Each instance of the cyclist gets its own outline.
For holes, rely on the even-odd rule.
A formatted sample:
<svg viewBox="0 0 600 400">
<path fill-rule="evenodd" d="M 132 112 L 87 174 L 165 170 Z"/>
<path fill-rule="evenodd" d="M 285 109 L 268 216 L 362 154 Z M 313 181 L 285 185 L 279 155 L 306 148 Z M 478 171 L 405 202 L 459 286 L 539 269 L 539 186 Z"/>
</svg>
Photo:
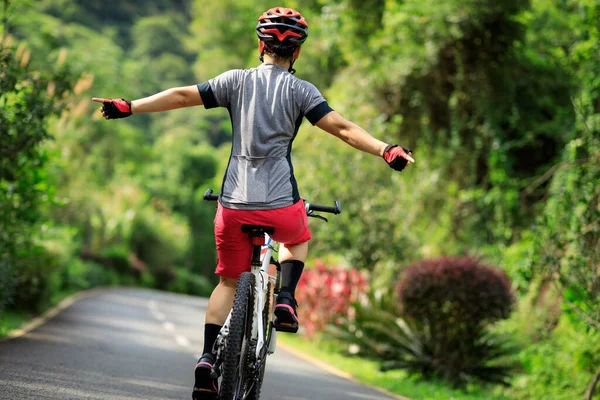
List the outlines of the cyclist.
<svg viewBox="0 0 600 400">
<path fill-rule="evenodd" d="M 252 245 L 241 229 L 242 224 L 274 226 L 273 239 L 281 243 L 279 253 L 282 287 L 274 310 L 277 323 L 298 324 L 296 309 L 295 290 L 303 270 L 308 251 L 308 242 L 311 237 L 303 202 L 298 191 L 291 159 L 292 144 L 303 118 L 361 151 L 383 157 L 390 167 L 401 172 L 407 164 L 414 162 L 409 150 L 397 145 L 389 145 L 377 139 L 333 110 L 315 86 L 294 76 L 293 66 L 308 35 L 308 24 L 300 13 L 290 8 L 276 7 L 268 10 L 259 17 L 256 29 L 261 63 L 257 68 L 230 70 L 206 82 L 196 85 L 169 89 L 149 97 L 135 100 L 93 98 L 103 104 L 101 111 L 106 119 L 122 118 L 132 115 L 202 105 L 206 108 L 226 107 L 231 115 L 233 136 L 231 153 L 223 181 L 215 221 L 215 234 L 218 257 L 216 273 L 221 278 L 210 298 L 206 314 L 203 355 L 196 365 L 193 398 L 211 398 L 216 396 L 217 388 L 209 374 L 214 360 L 212 349 L 219 332 L 232 306 L 238 277 L 250 267 Z"/>
</svg>

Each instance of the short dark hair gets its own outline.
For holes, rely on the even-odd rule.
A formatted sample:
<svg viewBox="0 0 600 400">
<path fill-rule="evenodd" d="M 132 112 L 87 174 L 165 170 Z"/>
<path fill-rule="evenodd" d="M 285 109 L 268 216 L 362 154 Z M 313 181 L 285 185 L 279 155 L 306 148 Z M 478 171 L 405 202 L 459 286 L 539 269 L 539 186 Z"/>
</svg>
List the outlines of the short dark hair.
<svg viewBox="0 0 600 400">
<path fill-rule="evenodd" d="M 284 46 L 276 44 L 270 44 L 264 46 L 263 53 L 268 55 L 273 58 L 277 61 L 292 61 L 294 53 L 298 46 Z"/>
<path fill-rule="evenodd" d="M 274 52 L 271 52 L 267 50 L 265 50 L 263 54 L 266 54 L 273 58 L 275 61 L 280 62 L 290 61 L 293 59 L 293 55 L 289 56 L 283 56 Z"/>
</svg>

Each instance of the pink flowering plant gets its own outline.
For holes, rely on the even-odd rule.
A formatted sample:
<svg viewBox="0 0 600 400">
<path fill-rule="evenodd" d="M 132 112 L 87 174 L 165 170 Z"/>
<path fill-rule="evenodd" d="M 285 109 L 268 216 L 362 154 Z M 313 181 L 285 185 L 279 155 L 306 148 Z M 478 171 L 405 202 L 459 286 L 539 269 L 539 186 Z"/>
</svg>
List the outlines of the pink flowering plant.
<svg viewBox="0 0 600 400">
<path fill-rule="evenodd" d="M 311 337 L 320 332 L 329 324 L 336 324 L 342 319 L 352 318 L 352 303 L 358 301 L 365 293 L 368 287 L 366 277 L 357 269 L 349 269 L 340 265 L 332 267 L 326 266 L 321 260 L 317 260 L 315 268 L 305 270 L 296 290 L 296 297 L 299 304 L 298 313 L 305 336 Z"/>
</svg>

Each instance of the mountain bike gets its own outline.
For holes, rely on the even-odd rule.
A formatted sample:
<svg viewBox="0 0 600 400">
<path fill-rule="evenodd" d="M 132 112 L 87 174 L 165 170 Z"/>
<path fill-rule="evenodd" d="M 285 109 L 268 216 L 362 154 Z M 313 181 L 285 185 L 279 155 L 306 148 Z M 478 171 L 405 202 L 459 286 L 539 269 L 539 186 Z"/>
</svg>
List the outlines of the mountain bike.
<svg viewBox="0 0 600 400">
<path fill-rule="evenodd" d="M 259 400 L 266 364 L 267 356 L 275 352 L 277 331 L 297 333 L 298 325 L 284 324 L 277 323 L 274 319 L 274 307 L 280 288 L 280 265 L 272 256 L 273 252 L 277 252 L 280 245 L 269 236 L 273 234 L 274 228 L 269 226 L 243 225 L 241 230 L 247 234 L 253 245 L 251 271 L 242 273 L 238 281 L 233 306 L 216 340 L 213 351 L 216 356 L 211 373 L 212 378 L 219 381 L 219 400 Z M 305 203 L 307 215 L 327 222 L 326 218 L 314 213 L 319 212 L 341 214 L 341 203 L 336 200 L 333 207 L 309 203 Z M 218 195 L 214 195 L 211 188 L 204 193 L 204 201 L 218 201 Z M 276 275 L 269 275 L 270 265 L 275 265 Z"/>
</svg>

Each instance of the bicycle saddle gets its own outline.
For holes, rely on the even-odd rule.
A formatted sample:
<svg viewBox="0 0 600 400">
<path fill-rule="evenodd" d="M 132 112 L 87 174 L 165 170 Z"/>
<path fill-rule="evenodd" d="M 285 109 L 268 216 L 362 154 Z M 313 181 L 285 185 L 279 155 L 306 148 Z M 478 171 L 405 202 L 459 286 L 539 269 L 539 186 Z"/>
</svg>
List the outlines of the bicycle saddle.
<svg viewBox="0 0 600 400">
<path fill-rule="evenodd" d="M 245 233 L 251 233 L 257 235 L 264 235 L 264 233 L 267 233 L 268 235 L 272 235 L 274 231 L 274 227 L 270 226 L 253 225 L 243 224 L 242 227 L 242 231 Z"/>
</svg>

